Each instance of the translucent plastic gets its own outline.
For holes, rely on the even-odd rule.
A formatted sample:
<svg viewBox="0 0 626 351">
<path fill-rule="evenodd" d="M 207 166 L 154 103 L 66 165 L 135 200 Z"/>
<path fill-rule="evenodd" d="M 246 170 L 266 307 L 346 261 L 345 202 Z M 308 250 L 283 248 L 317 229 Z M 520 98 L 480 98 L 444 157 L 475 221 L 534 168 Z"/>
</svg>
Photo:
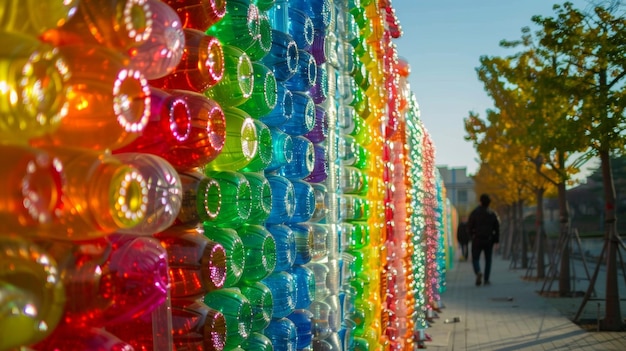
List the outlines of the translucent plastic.
<svg viewBox="0 0 626 351">
<path fill-rule="evenodd" d="M 185 28 L 191 28 L 203 31 L 206 31 L 209 27 L 223 18 L 226 12 L 226 0 L 163 0 L 176 11 L 180 18 Z"/>
<path fill-rule="evenodd" d="M 238 233 L 244 245 L 245 263 L 245 269 L 242 276 L 242 282 L 251 283 L 259 281 L 263 279 L 273 272 L 276 264 L 276 243 L 274 239 L 266 228 L 260 225 L 255 225 L 247 224 L 239 228 Z"/>
<path fill-rule="evenodd" d="M 0 307 L 0 350 L 7 350 L 35 343 L 45 338 L 55 329 L 61 318 L 66 297 L 56 260 L 40 247 L 21 237 L 4 234 L 0 236 Z"/>
<path fill-rule="evenodd" d="M 240 170 L 247 166 L 257 154 L 258 150 L 258 132 L 255 124 L 252 118 L 245 112 L 237 108 L 230 107 L 223 110 L 226 117 L 226 142 L 220 154 L 213 160 L 205 165 L 204 169 L 209 170 Z"/>
<path fill-rule="evenodd" d="M 252 224 L 263 224 L 268 217 L 271 211 L 272 201 L 272 192 L 270 184 L 266 177 L 262 173 L 252 172 L 242 172 L 250 184 L 251 190 L 251 212 L 249 217 L 247 223 Z"/>
<path fill-rule="evenodd" d="M 169 6 L 160 0 L 147 0 L 151 12 L 152 28 L 150 37 L 142 44 L 136 48 L 130 51 L 130 64 L 133 68 L 142 72 L 147 79 L 154 79 L 162 77 L 172 72 L 180 62 L 185 44 L 185 37 L 181 21 L 175 11 Z"/>
<path fill-rule="evenodd" d="M 300 180 L 295 180 L 291 180 L 294 187 L 295 199 L 294 214 L 289 220 L 289 222 L 305 222 L 310 220 L 315 210 L 315 196 L 313 187 L 307 182 Z"/>
<path fill-rule="evenodd" d="M 309 53 L 303 50 L 299 50 L 299 55 L 298 63 L 295 74 L 287 80 L 285 82 L 286 87 L 293 91 L 299 91 L 306 92 L 314 86 L 317 78 L 317 64 L 314 57 Z"/>
<path fill-rule="evenodd" d="M 271 161 L 265 168 L 265 172 L 270 172 L 280 168 L 288 163 L 292 161 L 293 155 L 293 144 L 292 137 L 278 129 L 279 128 L 271 127 L 270 131 L 273 144 Z"/>
<path fill-rule="evenodd" d="M 58 221 L 64 206 L 63 198 L 66 184 L 64 180 L 63 166 L 60 161 L 52 156 L 46 151 L 25 146 L 11 145 L 0 145 L 0 154 L 3 160 L 3 166 L 0 170 L 0 178 L 2 182 L 0 186 L 0 230 L 5 233 L 18 232 L 24 231 L 24 227 L 35 229 L 41 225 L 48 224 Z"/>
<path fill-rule="evenodd" d="M 198 299 L 210 291 L 222 288 L 226 280 L 226 251 L 222 245 L 209 239 L 197 231 L 195 227 L 173 226 L 166 230 L 154 235 L 167 250 L 169 274 L 171 286 L 171 298 Z"/>
<path fill-rule="evenodd" d="M 267 11 L 271 9 L 272 9 L 276 2 L 275 0 L 253 0 L 252 2 L 258 7 L 260 11 Z"/>
<path fill-rule="evenodd" d="M 313 183 L 319 183 L 324 182 L 327 178 L 329 174 L 329 169 L 328 167 L 326 146 L 323 144 L 315 144 L 314 147 L 314 157 L 315 161 L 312 172 L 308 176 L 304 177 L 304 180 Z"/>
<path fill-rule="evenodd" d="M 224 287 L 231 287 L 237 284 L 240 280 L 243 273 L 245 263 L 243 242 L 235 230 L 231 228 L 220 228 L 205 224 L 203 228 L 204 235 L 211 240 L 220 243 L 224 248 L 226 252 L 226 279 L 224 283 Z"/>
<path fill-rule="evenodd" d="M 152 86 L 164 89 L 183 89 L 201 93 L 218 83 L 222 78 L 224 74 L 224 55 L 222 45 L 217 38 L 207 35 L 202 31 L 190 28 L 184 28 L 185 44 L 180 61 L 174 70 L 161 78 L 150 80 Z"/>
<path fill-rule="evenodd" d="M 172 318 L 173 350 L 187 350 L 220 351 L 225 350 L 227 334 L 226 320 L 223 314 L 217 310 L 209 307 L 200 300 L 174 300 L 172 307 Z"/>
<path fill-rule="evenodd" d="M 254 119 L 253 122 L 257 132 L 257 138 L 258 142 L 257 147 L 257 152 L 253 159 L 244 167 L 240 170 L 248 172 L 259 172 L 265 170 L 272 161 L 273 157 L 274 144 L 273 146 L 272 131 L 264 123 L 259 120 Z"/>
<path fill-rule="evenodd" d="M 249 49 L 246 50 L 246 53 L 250 56 L 251 60 L 256 61 L 263 59 L 270 51 L 272 47 L 272 28 L 270 20 L 265 12 L 259 12 L 259 34 L 254 41 Z"/>
<path fill-rule="evenodd" d="M 277 103 L 278 94 L 277 87 L 277 82 L 273 72 L 268 67 L 261 63 L 255 62 L 252 63 L 254 79 L 253 79 L 254 83 L 251 96 L 238 107 L 251 115 L 254 118 L 259 118 L 267 114 L 273 110 Z"/>
<path fill-rule="evenodd" d="M 315 125 L 315 105 L 311 97 L 306 92 L 294 91 L 292 93 L 293 111 L 291 117 L 279 126 L 280 129 L 293 136 L 303 135 L 311 131 Z"/>
<path fill-rule="evenodd" d="M 290 119 L 291 119 L 293 112 L 293 95 L 290 90 L 286 88 L 282 82 L 277 82 L 277 99 L 275 107 L 269 112 L 263 116 L 258 119 L 269 126 L 274 127 L 278 127 Z"/>
<path fill-rule="evenodd" d="M 272 319 L 276 319 L 282 318 L 293 312 L 295 308 L 296 298 L 296 282 L 294 278 L 290 273 L 283 271 L 279 272 L 274 272 L 264 279 L 261 282 L 269 288 L 272 293 L 274 305 L 273 303 Z M 266 332 L 265 335 L 271 338 Z"/>
<path fill-rule="evenodd" d="M 224 113 L 219 104 L 201 94 L 186 90 L 173 90 L 165 91 L 155 88 L 151 88 L 151 117 L 141 136 L 125 147 L 115 150 L 116 153 L 127 152 L 139 152 L 153 154 L 164 158 L 178 170 L 187 170 L 203 166 L 217 157 L 224 146 L 226 135 L 226 122 Z"/>
<path fill-rule="evenodd" d="M 271 32 L 271 47 L 269 52 L 260 60 L 266 65 L 272 69 L 277 80 L 282 82 L 292 77 L 296 72 L 299 58 L 298 47 L 294 39 L 287 33 L 273 29 Z"/>
<path fill-rule="evenodd" d="M 257 7 L 248 0 L 228 0 L 226 3 L 226 14 L 220 21 L 208 28 L 207 34 L 217 37 L 223 44 L 235 46 L 248 53 L 261 34 L 260 27 L 260 13 Z"/>
<path fill-rule="evenodd" d="M 295 324 L 290 320 L 286 318 L 273 319 L 263 333 L 271 340 L 275 350 L 297 350 L 297 332 Z"/>
<path fill-rule="evenodd" d="M 308 263 L 312 260 L 313 254 L 312 249 L 313 237 L 313 233 L 310 226 L 306 223 L 288 223 L 287 225 L 291 228 L 294 234 L 295 241 L 296 245 L 296 256 L 293 264 L 303 265 Z"/>
<path fill-rule="evenodd" d="M 222 193 L 220 185 L 215 179 L 207 177 L 203 173 L 192 171 L 178 173 L 180 177 L 183 191 L 183 197 L 181 209 L 179 211 L 175 224 L 183 224 L 193 226 L 205 221 L 211 221 L 218 217 L 222 209 L 222 203 L 221 199 Z"/>
<path fill-rule="evenodd" d="M 311 140 L 315 144 L 321 143 L 327 139 L 328 133 L 329 128 L 328 123 L 329 116 L 326 110 L 322 105 L 316 104 L 315 111 L 315 123 L 313 129 L 304 135 L 307 139 Z"/>
<path fill-rule="evenodd" d="M 150 114 L 150 90 L 147 81 L 141 72 L 127 68 L 127 62 L 119 53 L 101 46 L 72 45 L 59 48 L 60 53 L 64 56 L 71 76 L 68 81 L 68 87 L 72 91 L 66 95 L 68 113 L 54 133 L 30 141 L 35 145 L 55 145 L 74 146 L 98 150 L 115 149 L 127 145 L 141 134 L 148 121 Z"/>
<path fill-rule="evenodd" d="M 5 0 L 0 13 L 0 30 L 10 32 L 17 32 L 36 36 L 42 33 L 46 30 L 56 28 L 62 25 L 75 14 L 79 1 L 77 0 L 55 0 L 43 2 L 39 1 L 9 0 Z"/>
<path fill-rule="evenodd" d="M 324 65 L 321 65 L 318 63 L 316 75 L 316 80 L 314 85 L 310 88 L 309 92 L 315 104 L 321 104 L 325 102 L 329 95 L 329 79 L 327 70 Z"/>
<path fill-rule="evenodd" d="M 219 102 L 223 106 L 236 106 L 240 105 L 250 98 L 252 94 L 254 85 L 254 69 L 251 61 L 248 55 L 239 48 L 232 45 L 223 45 L 222 49 L 224 57 L 224 74 L 217 84 L 211 87 L 204 92 L 207 96 Z"/>
<path fill-rule="evenodd" d="M 288 226 L 281 224 L 269 225 L 266 227 L 274 238 L 276 245 L 276 265 L 274 271 L 275 272 L 288 270 L 293 264 L 295 259 L 296 251 L 295 237 L 292 230 Z"/>
<path fill-rule="evenodd" d="M 266 351 L 273 351 L 274 349 L 270 339 L 266 337 L 266 336 L 259 332 L 254 332 L 242 343 L 241 347 L 245 350 Z"/>
<path fill-rule="evenodd" d="M 260 332 L 270 324 L 273 307 L 273 299 L 272 294 L 268 287 L 260 282 L 255 282 L 253 283 L 248 283 L 240 284 L 239 288 L 242 294 L 249 300 L 251 304 L 253 317 L 252 324 L 252 332 Z M 254 333 L 250 336 L 252 337 Z"/>
<path fill-rule="evenodd" d="M 234 347 L 240 344 L 247 339 L 252 331 L 252 309 L 249 301 L 237 288 L 226 288 L 213 291 L 207 294 L 204 298 L 204 302 L 210 307 L 221 312 L 225 316 L 227 333 L 226 342 L 226 347 Z"/>
<path fill-rule="evenodd" d="M 155 238 L 114 235 L 110 243 L 103 240 L 77 243 L 47 243 L 64 272 L 62 279 L 66 289 L 67 299 L 63 320 L 65 324 L 78 328 L 87 326 L 102 327 L 122 324 L 152 311 L 166 301 L 167 293 L 169 286 L 166 251 Z"/>
<path fill-rule="evenodd" d="M 269 216 L 266 221 L 266 223 L 275 224 L 283 223 L 290 220 L 293 215 L 295 206 L 295 193 L 293 185 L 287 178 L 281 176 L 268 174 L 266 176 L 270 184 L 272 195 L 272 208 Z"/>
<path fill-rule="evenodd" d="M 221 200 L 221 207 L 218 215 L 213 218 L 204 219 L 206 222 L 216 226 L 225 227 L 237 227 L 247 222 L 250 216 L 252 208 L 252 199 L 257 196 L 252 194 L 252 189 L 248 180 L 244 177 L 242 173 L 233 171 L 206 171 L 205 173 L 208 178 L 213 179 L 219 184 Z"/>
<path fill-rule="evenodd" d="M 312 347 L 312 341 L 313 337 L 312 330 L 312 318 L 313 314 L 309 311 L 305 309 L 296 309 L 293 313 L 286 317 L 293 322 L 296 328 L 297 336 L 297 349 L 300 350 L 310 348 Z"/>
<path fill-rule="evenodd" d="M 138 170 L 146 182 L 147 188 L 147 193 L 146 214 L 141 222 L 131 228 L 121 229 L 117 231 L 120 233 L 142 235 L 151 235 L 157 232 L 164 230 L 172 225 L 177 217 L 182 205 L 183 194 L 181 181 L 178 172 L 164 159 L 158 156 L 142 153 L 121 153 L 113 155 L 114 157 Z"/>
<path fill-rule="evenodd" d="M 304 265 L 295 265 L 287 272 L 291 273 L 294 278 L 296 285 L 296 298 L 295 309 L 307 309 L 311 303 L 311 302 L 315 300 L 315 281 L 313 271 Z"/>
<path fill-rule="evenodd" d="M 82 240 L 101 237 L 118 230 L 131 228 L 140 223 L 146 216 L 148 197 L 148 187 L 146 181 L 138 170 L 133 167 L 123 163 L 111 155 L 83 149 L 54 147 L 47 149 L 51 156 L 59 160 L 64 177 L 65 185 L 61 199 L 62 205 L 56 212 L 58 218 L 48 224 L 43 224 L 30 228 L 24 232 L 46 237 L 52 237 L 60 239 Z M 44 182 L 43 187 L 50 186 Z"/>
<path fill-rule="evenodd" d="M 151 36 L 152 26 L 151 9 L 148 1 L 144 0 L 92 0 L 79 2 L 76 14 L 60 27 L 44 33 L 44 39 L 58 45 L 87 44 L 95 44 L 105 46 L 114 50 L 126 53 L 131 49 L 141 45 Z"/>
<path fill-rule="evenodd" d="M 64 326 L 55 330 L 52 335 L 41 342 L 33 346 L 34 350 L 41 351 L 60 351 L 81 350 L 104 351 L 132 351 L 136 350 L 131 345 L 109 332 L 101 328 L 76 328 L 69 326 Z"/>
<path fill-rule="evenodd" d="M 278 174 L 289 179 L 302 179 L 308 176 L 313 171 L 315 163 L 315 152 L 313 143 L 304 137 L 300 136 L 292 137 L 293 147 L 293 157 L 291 161 L 277 170 L 277 174 Z"/>
<path fill-rule="evenodd" d="M 301 11 L 302 7 L 295 6 L 290 4 L 288 11 L 289 20 L 287 30 L 290 35 L 294 38 L 298 46 L 298 49 L 304 50 L 308 50 L 312 44 L 314 39 L 314 25 L 309 15 L 303 11 Z"/>
<path fill-rule="evenodd" d="M 0 49 L 0 62 L 5 68 L 0 71 L 0 80 L 4 83 L 4 88 L 0 90 L 0 137 L 7 142 L 24 143 L 29 139 L 53 132 L 67 115 L 68 111 L 68 98 L 66 97 L 70 90 L 69 80 L 72 73 L 68 68 L 68 64 L 58 50 L 47 44 L 41 42 L 34 37 L 26 34 L 5 32 L 2 36 L 2 45 Z M 12 7 L 23 7 L 16 0 Z"/>
</svg>

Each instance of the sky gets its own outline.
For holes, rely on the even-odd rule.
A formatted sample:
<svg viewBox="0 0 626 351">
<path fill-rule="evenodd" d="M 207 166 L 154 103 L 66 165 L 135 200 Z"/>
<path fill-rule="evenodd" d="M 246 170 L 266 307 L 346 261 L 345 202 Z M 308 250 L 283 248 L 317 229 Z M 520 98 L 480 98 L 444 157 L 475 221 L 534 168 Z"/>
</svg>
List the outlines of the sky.
<svg viewBox="0 0 626 351">
<path fill-rule="evenodd" d="M 475 174 L 479 166 L 478 157 L 471 142 L 465 140 L 464 120 L 472 110 L 484 118 L 487 110 L 493 108 L 493 102 L 484 90 L 483 84 L 479 81 L 475 70 L 480 64 L 480 56 L 506 56 L 516 53 L 515 49 L 504 49 L 499 46 L 500 40 L 515 40 L 521 38 L 521 29 L 526 26 L 537 30 L 530 18 L 535 15 L 550 17 L 555 15 L 552 6 L 556 3 L 561 4 L 565 1 L 548 0 L 392 0 L 392 6 L 400 23 L 403 33 L 401 37 L 394 40 L 398 54 L 408 62 L 410 67 L 409 84 L 419 104 L 420 116 L 435 146 L 436 165 L 452 168 L 466 167 L 468 174 Z M 569 0 L 578 9 L 585 10 L 588 6 L 588 0 Z"/>
</svg>

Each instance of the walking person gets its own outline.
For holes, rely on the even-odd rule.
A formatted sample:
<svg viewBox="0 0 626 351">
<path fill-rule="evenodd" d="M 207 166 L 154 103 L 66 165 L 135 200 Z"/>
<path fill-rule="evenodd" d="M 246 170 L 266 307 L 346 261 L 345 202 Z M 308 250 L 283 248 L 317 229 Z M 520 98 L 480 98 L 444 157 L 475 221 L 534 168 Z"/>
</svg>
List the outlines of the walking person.
<svg viewBox="0 0 626 351">
<path fill-rule="evenodd" d="M 497 214 L 489 207 L 491 200 L 487 194 L 480 195 L 480 205 L 475 208 L 469 216 L 468 224 L 468 230 L 470 234 L 472 242 L 472 258 L 473 268 L 476 275 L 476 285 L 479 286 L 483 283 L 483 277 L 485 285 L 490 285 L 490 274 L 492 261 L 493 245 L 499 243 L 499 228 L 500 224 Z M 485 260 L 484 275 L 480 268 L 480 259 L 481 253 L 484 253 Z"/>
<path fill-rule="evenodd" d="M 468 248 L 470 237 L 467 227 L 467 223 L 464 218 L 459 224 L 457 228 L 457 240 L 459 244 L 461 250 L 461 254 L 460 261 L 467 261 L 469 257 Z"/>
</svg>

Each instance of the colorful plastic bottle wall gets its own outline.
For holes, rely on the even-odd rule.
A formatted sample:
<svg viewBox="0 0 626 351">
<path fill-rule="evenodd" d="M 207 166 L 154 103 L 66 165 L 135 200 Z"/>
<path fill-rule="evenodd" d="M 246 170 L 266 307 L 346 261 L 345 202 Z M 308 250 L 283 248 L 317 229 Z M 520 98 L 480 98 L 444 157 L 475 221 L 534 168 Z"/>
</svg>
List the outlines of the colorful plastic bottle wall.
<svg viewBox="0 0 626 351">
<path fill-rule="evenodd" d="M 5 164 L 0 176 L 5 191 L 0 192 L 0 310 L 11 312 L 0 315 L 0 350 L 412 350 L 427 341 L 427 321 L 442 306 L 450 225 L 445 190 L 434 166 L 434 146 L 419 117 L 419 108 L 407 82 L 410 66 L 399 58 L 393 40 L 403 35 L 390 1 L 264 0 L 85 0 L 79 1 L 5 2 L 0 57 L 10 69 L 4 73 L 7 87 L 0 95 L 0 153 Z"/>
</svg>

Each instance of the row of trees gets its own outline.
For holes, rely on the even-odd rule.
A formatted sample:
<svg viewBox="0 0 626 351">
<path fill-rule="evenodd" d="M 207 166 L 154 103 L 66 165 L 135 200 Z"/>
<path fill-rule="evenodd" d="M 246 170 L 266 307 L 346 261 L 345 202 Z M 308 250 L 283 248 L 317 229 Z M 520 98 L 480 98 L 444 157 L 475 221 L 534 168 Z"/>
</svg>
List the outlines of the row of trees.
<svg viewBox="0 0 626 351">
<path fill-rule="evenodd" d="M 583 164 L 593 157 L 599 157 L 604 193 L 606 230 L 605 241 L 607 271 L 605 317 L 602 323 L 603 330 L 619 330 L 623 329 L 617 284 L 616 254 L 620 239 L 616 229 L 614 181 L 611 170 L 611 157 L 623 153 L 626 140 L 626 22 L 620 1 L 595 2 L 585 11 L 578 10 L 569 2 L 552 7 L 555 13 L 553 17 L 534 16 L 531 20 L 538 30 L 523 27 L 521 39 L 512 41 L 501 41 L 500 46 L 517 50 L 514 54 L 504 57 L 483 56 L 477 69 L 478 77 L 494 103 L 494 108 L 486 111 L 485 118 L 472 111 L 465 120 L 466 139 L 472 141 L 482 164 L 475 177 L 477 193 L 487 192 L 492 194 L 498 203 L 508 205 L 513 209 L 515 221 L 520 221 L 512 228 L 520 228 L 522 208 L 526 202 L 534 202 L 537 206 L 536 227 L 536 253 L 538 278 L 543 278 L 545 271 L 544 255 L 545 231 L 543 225 L 543 198 L 547 192 L 554 192 L 558 195 L 560 228 L 559 251 L 559 292 L 562 297 L 571 294 L 570 279 L 569 239 L 570 233 L 566 189 Z M 522 233 L 514 233 L 514 238 L 520 238 L 524 251 L 527 245 Z M 515 246 L 511 244 L 504 248 L 510 250 Z M 522 260 L 526 260 L 526 252 L 522 252 Z"/>
</svg>

